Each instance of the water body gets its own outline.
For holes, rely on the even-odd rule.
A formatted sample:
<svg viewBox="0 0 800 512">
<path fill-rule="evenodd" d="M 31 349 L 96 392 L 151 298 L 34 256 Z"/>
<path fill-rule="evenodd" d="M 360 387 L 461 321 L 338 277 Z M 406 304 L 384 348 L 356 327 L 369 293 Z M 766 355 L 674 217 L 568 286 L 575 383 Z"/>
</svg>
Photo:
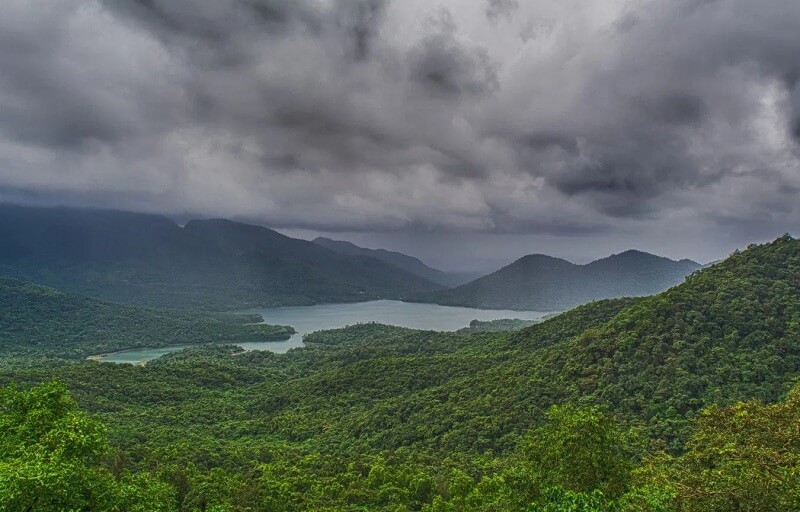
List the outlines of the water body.
<svg viewBox="0 0 800 512">
<path fill-rule="evenodd" d="M 236 343 L 246 350 L 265 350 L 280 353 L 303 346 L 303 335 L 319 330 L 339 328 L 360 323 L 373 322 L 425 330 L 452 331 L 468 326 L 473 319 L 485 321 L 509 318 L 528 320 L 538 320 L 548 313 L 504 310 L 490 310 L 412 303 L 388 300 L 380 300 L 360 303 L 332 304 L 309 306 L 266 308 L 252 309 L 246 313 L 257 313 L 263 316 L 267 324 L 290 325 L 298 332 L 289 339 L 282 341 L 265 341 Z M 186 348 L 186 345 L 153 349 L 135 349 L 97 356 L 92 359 L 106 362 L 140 364 L 168 353 Z"/>
</svg>

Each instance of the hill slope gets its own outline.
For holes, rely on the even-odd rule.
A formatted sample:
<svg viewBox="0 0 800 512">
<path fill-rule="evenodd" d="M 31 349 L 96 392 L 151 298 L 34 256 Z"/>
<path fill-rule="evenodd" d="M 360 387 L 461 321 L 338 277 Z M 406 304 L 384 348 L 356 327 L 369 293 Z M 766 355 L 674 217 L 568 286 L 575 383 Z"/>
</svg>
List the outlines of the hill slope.
<svg viewBox="0 0 800 512">
<path fill-rule="evenodd" d="M 429 267 L 417 258 L 402 253 L 390 251 L 383 249 L 370 249 L 361 247 L 347 241 L 334 240 L 323 237 L 317 237 L 313 242 L 341 254 L 373 257 L 395 266 L 418 276 L 446 287 L 454 287 L 470 281 L 480 276 L 469 273 L 460 273 L 446 272 Z"/>
<path fill-rule="evenodd" d="M 229 350 L 211 346 L 182 351 L 153 361 L 145 368 L 85 362 L 46 369 L 0 370 L 0 385 L 13 381 L 25 385 L 57 378 L 67 383 L 83 406 L 104 419 L 129 468 L 176 467 L 164 477 L 179 487 L 184 511 L 219 502 L 236 509 L 297 510 L 527 510 L 528 506 L 497 505 L 492 495 L 511 497 L 543 492 L 536 480 L 556 472 L 604 465 L 593 446 L 599 441 L 630 463 L 650 453 L 629 485 L 638 485 L 659 465 L 669 465 L 643 483 L 660 485 L 651 507 L 636 501 L 623 508 L 602 506 L 596 501 L 576 509 L 693 511 L 742 509 L 753 510 L 795 510 L 800 490 L 797 473 L 797 389 L 783 405 L 739 404 L 730 409 L 705 408 L 758 398 L 770 404 L 783 398 L 800 373 L 800 243 L 788 237 L 753 247 L 690 276 L 684 283 L 653 297 L 593 301 L 516 333 L 481 333 L 465 336 L 368 324 L 314 333 L 309 347 L 284 354 L 253 352 L 232 356 Z M 488 494 L 487 500 L 441 505 L 466 489 Z M 543 437 L 556 412 L 567 413 L 557 430 L 567 437 Z M 688 462 L 677 489 L 663 479 L 675 477 L 673 461 Z M 611 425 L 621 419 L 625 435 L 602 436 L 608 430 L 584 427 Z M 545 510 L 575 509 L 577 495 L 564 495 L 570 506 L 538 508 Z M 701 493 L 683 483 L 702 478 Z M 686 455 L 672 458 L 660 452 L 664 447 Z M 633 488 L 634 500 L 649 490 Z M 723 493 L 740 492 L 727 502 Z M 712 497 L 723 505 L 705 506 Z M 685 498 L 700 503 L 688 508 Z"/>
<path fill-rule="evenodd" d="M 355 301 L 382 298 L 397 298 L 415 292 L 437 290 L 440 286 L 374 258 L 338 254 L 308 241 L 293 239 L 266 228 L 221 220 L 194 220 L 181 227 L 166 217 L 122 212 L 57 208 L 31 208 L 5 205 L 0 208 L 0 273 L 79 292 L 104 299 L 146 305 L 229 309 L 253 306 Z"/>
<path fill-rule="evenodd" d="M 565 260 L 544 255 L 528 255 L 493 273 L 461 286 L 448 290 L 415 295 L 409 300 L 447 305 L 486 308 L 548 311 L 568 309 L 593 300 L 629 296 L 645 296 L 660 292 L 682 281 L 688 275 L 702 266 L 689 260 L 675 261 L 639 251 L 627 251 L 583 265 L 577 265 Z"/>
<path fill-rule="evenodd" d="M 652 442 L 680 450 L 691 431 L 691 420 L 700 409 L 711 404 L 729 405 L 741 400 L 778 401 L 800 374 L 800 242 L 785 237 L 772 243 L 753 247 L 689 277 L 684 283 L 653 297 L 604 300 L 586 304 L 513 334 L 477 334 L 457 341 L 452 335 L 367 326 L 317 333 L 309 338 L 319 345 L 336 346 L 339 351 L 319 354 L 330 359 L 314 375 L 302 375 L 283 384 L 275 398 L 285 405 L 269 420 L 289 437 L 299 434 L 291 420 L 302 410 L 302 432 L 311 432 L 319 447 L 346 445 L 356 450 L 393 450 L 403 446 L 439 450 L 443 453 L 512 449 L 520 435 L 537 424 L 548 406 L 565 402 L 601 405 L 627 421 L 644 426 Z"/>
<path fill-rule="evenodd" d="M 258 315 L 213 314 L 209 315 L 145 308 L 107 303 L 47 287 L 0 276 L 0 350 L 4 356 L 29 354 L 48 355 L 63 358 L 74 358 L 125 349 L 199 343 L 285 339 L 295 332 L 292 328 L 255 323 L 264 320 Z"/>
</svg>

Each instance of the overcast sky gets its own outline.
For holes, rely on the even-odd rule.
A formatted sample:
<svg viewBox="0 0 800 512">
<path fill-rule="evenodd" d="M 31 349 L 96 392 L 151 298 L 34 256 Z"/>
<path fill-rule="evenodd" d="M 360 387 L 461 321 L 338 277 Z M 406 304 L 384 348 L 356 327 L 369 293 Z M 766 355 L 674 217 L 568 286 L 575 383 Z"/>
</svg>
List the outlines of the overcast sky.
<svg viewBox="0 0 800 512">
<path fill-rule="evenodd" d="M 0 7 L 0 201 L 108 207 L 189 216 L 245 218 L 305 238 L 319 234 L 410 252 L 442 267 L 487 269 L 533 251 L 582 261 L 633 247 L 670 256 L 709 261 L 748 243 L 800 231 L 800 8 L 798 0 L 113 0 L 2 0 Z"/>
</svg>

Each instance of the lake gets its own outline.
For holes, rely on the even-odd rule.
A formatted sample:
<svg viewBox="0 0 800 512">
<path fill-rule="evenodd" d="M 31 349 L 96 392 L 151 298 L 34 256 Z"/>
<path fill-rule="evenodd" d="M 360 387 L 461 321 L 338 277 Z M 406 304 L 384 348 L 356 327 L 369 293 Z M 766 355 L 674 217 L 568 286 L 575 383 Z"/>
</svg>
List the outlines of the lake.
<svg viewBox="0 0 800 512">
<path fill-rule="evenodd" d="M 359 323 L 373 322 L 425 330 L 452 331 L 468 326 L 473 319 L 485 321 L 509 318 L 528 320 L 538 320 L 549 313 L 502 310 L 487 310 L 405 302 L 389 300 L 370 301 L 370 302 L 289 307 L 263 308 L 247 310 L 246 313 L 257 313 L 263 316 L 267 324 L 290 325 L 298 332 L 286 341 L 265 341 L 236 343 L 245 350 L 265 350 L 280 353 L 303 346 L 303 335 L 319 330 L 345 327 Z M 106 362 L 140 364 L 168 353 L 187 348 L 183 346 L 129 350 L 92 357 L 96 360 Z"/>
</svg>

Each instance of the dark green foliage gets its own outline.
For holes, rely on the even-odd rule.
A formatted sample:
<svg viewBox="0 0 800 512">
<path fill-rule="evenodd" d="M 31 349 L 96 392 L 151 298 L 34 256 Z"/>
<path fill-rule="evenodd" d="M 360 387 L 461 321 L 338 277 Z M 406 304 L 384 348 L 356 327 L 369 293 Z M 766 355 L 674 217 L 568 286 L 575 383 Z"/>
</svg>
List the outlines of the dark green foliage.
<svg viewBox="0 0 800 512">
<path fill-rule="evenodd" d="M 499 320 L 486 321 L 472 320 L 468 327 L 460 329 L 456 333 L 463 334 L 468 334 L 480 332 L 513 331 L 522 329 L 538 323 L 538 320 L 504 319 L 497 319 Z"/>
<path fill-rule="evenodd" d="M 782 403 L 766 405 L 758 401 L 741 402 L 729 408 L 712 407 L 702 412 L 697 419 L 697 428 L 687 445 L 687 452 L 676 458 L 667 457 L 655 458 L 651 467 L 643 469 L 644 481 L 670 489 L 675 493 L 677 510 L 689 512 L 792 510 L 800 510 L 800 387 L 796 387 Z"/>
<path fill-rule="evenodd" d="M 305 305 L 323 302 L 349 302 L 383 298 L 398 298 L 408 294 L 441 289 L 438 285 L 372 257 L 341 255 L 308 241 L 290 238 L 266 228 L 222 220 L 191 220 L 183 227 L 162 216 L 109 211 L 35 208 L 0 205 L 0 273 L 106 300 L 153 306 L 226 310 L 278 305 Z"/>
<path fill-rule="evenodd" d="M 525 458 L 531 466 L 531 473 L 536 476 L 541 486 L 559 488 L 578 493 L 589 493 L 598 490 L 610 497 L 619 497 L 626 489 L 635 462 L 632 435 L 627 434 L 620 429 L 614 418 L 595 408 L 579 408 L 567 405 L 552 407 L 546 412 L 546 424 L 535 429 L 521 442 Z"/>
<path fill-rule="evenodd" d="M 642 296 L 657 293 L 679 283 L 689 274 L 700 268 L 700 264 L 687 260 L 676 261 L 636 251 L 629 251 L 582 265 L 576 265 L 564 260 L 543 255 L 528 255 L 493 273 L 453 289 L 414 295 L 409 300 L 447 305 L 483 308 L 546 311 L 565 310 L 593 300 L 630 296 Z"/>
<path fill-rule="evenodd" d="M 142 308 L 106 303 L 50 288 L 0 276 L 0 346 L 5 356 L 25 354 L 67 358 L 79 358 L 124 349 L 213 342 L 226 342 L 287 339 L 295 331 L 290 327 L 253 323 L 264 320 L 258 315 L 203 314 Z"/>
<path fill-rule="evenodd" d="M 104 421 L 118 456 L 105 463 L 115 475 L 153 475 L 171 491 L 178 510 L 590 511 L 657 512 L 797 509 L 800 442 L 797 389 L 781 402 L 800 373 L 798 329 L 800 325 L 800 242 L 785 238 L 749 249 L 690 277 L 685 283 L 655 297 L 592 302 L 519 331 L 458 335 L 365 324 L 308 335 L 309 347 L 284 354 L 261 352 L 234 353 L 230 346 L 205 345 L 154 360 L 144 367 L 80 362 L 0 368 L 0 383 L 26 387 L 56 378 L 67 385 L 83 408 Z"/>
<path fill-rule="evenodd" d="M 571 381 L 581 395 L 605 404 L 631 418 L 649 418 L 654 437 L 672 442 L 682 436 L 682 418 L 690 417 L 703 406 L 714 403 L 726 404 L 755 398 L 774 402 L 785 393 L 800 369 L 800 242 L 785 237 L 769 244 L 754 247 L 689 277 L 685 283 L 662 294 L 642 300 L 622 312 L 606 325 L 586 332 L 568 344 L 560 354 L 553 354 L 548 363 L 558 375 Z"/>
</svg>

